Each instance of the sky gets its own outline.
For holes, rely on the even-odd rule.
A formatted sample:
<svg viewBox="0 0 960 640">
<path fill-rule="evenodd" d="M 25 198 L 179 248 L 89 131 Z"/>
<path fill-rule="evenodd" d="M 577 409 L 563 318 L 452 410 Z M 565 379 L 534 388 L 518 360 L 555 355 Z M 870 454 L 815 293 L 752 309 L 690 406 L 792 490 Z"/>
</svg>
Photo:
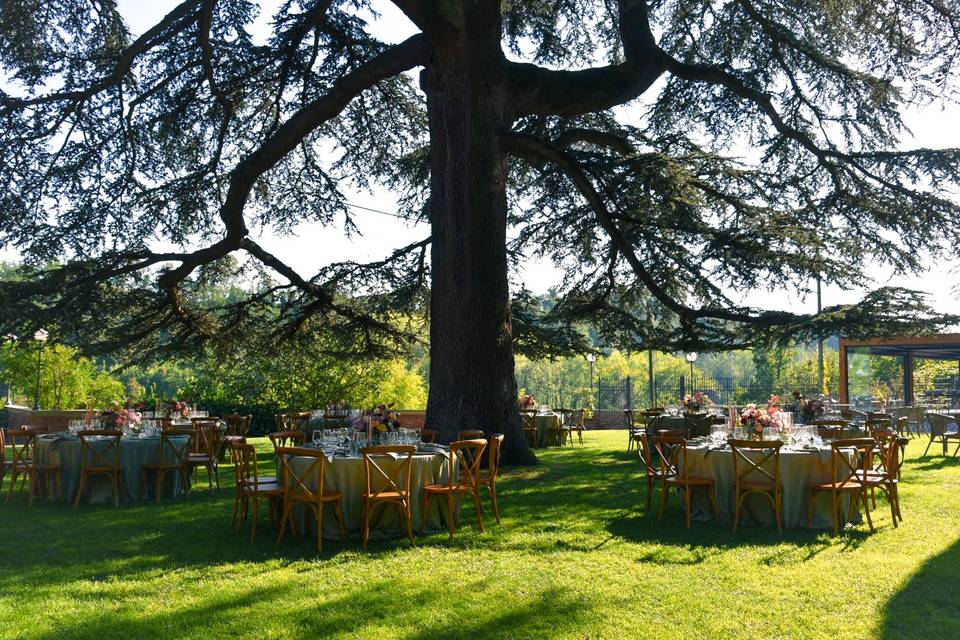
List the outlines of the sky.
<svg viewBox="0 0 960 640">
<path fill-rule="evenodd" d="M 335 261 L 375 259 L 395 248 L 424 238 L 430 233 L 427 225 L 414 225 L 380 213 L 357 210 L 353 220 L 361 233 L 348 239 L 340 229 L 309 222 L 296 227 L 292 235 L 279 236 L 269 230 L 252 230 L 252 234 L 268 250 L 280 255 L 302 275 L 312 275 L 324 264 Z M 931 262 L 929 271 L 921 276 L 897 274 L 888 268 L 872 267 L 868 271 L 876 286 L 895 285 L 923 290 L 930 294 L 930 303 L 940 312 L 960 314 L 960 298 L 953 293 L 954 288 L 960 289 L 960 270 L 954 262 Z M 927 147 L 932 148 L 960 147 L 960 105 L 936 105 L 924 110 L 905 113 L 904 118 L 914 137 L 903 140 L 903 148 Z M 803 297 L 793 290 L 762 291 L 729 292 L 732 298 L 742 304 L 768 309 L 781 309 L 796 312 L 812 312 L 817 308 L 814 296 Z M 117 3 L 134 36 L 142 33 L 178 4 L 178 0 L 121 0 Z M 374 0 L 381 17 L 370 25 L 374 34 L 386 42 L 399 42 L 416 32 L 415 27 L 389 1 Z M 514 280 L 541 294 L 560 281 L 562 273 L 547 260 L 527 259 L 521 264 Z M 347 192 L 352 204 L 389 213 L 396 210 L 396 200 L 390 192 L 382 189 L 372 192 Z M 823 293 L 823 306 L 855 302 L 863 292 L 826 286 Z M 264 37 L 269 33 L 267 21 L 278 0 L 265 0 L 260 21 L 253 27 L 254 37 Z M 16 256 L 9 251 L 0 251 L 0 258 L 10 259 Z"/>
</svg>

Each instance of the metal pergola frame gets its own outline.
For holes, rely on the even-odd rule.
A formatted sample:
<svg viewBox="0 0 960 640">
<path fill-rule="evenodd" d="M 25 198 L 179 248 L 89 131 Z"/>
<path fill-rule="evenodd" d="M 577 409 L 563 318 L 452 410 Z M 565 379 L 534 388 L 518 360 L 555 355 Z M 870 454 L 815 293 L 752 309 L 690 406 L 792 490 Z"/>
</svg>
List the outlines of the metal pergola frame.
<svg viewBox="0 0 960 640">
<path fill-rule="evenodd" d="M 848 349 L 864 350 L 871 355 L 899 356 L 904 360 L 904 404 L 912 404 L 914 400 L 914 383 L 913 376 L 914 362 L 915 358 L 957 361 L 960 368 L 960 333 L 912 337 L 880 338 L 857 340 L 841 338 L 839 344 L 839 390 L 841 403 L 849 403 L 848 357 Z"/>
</svg>

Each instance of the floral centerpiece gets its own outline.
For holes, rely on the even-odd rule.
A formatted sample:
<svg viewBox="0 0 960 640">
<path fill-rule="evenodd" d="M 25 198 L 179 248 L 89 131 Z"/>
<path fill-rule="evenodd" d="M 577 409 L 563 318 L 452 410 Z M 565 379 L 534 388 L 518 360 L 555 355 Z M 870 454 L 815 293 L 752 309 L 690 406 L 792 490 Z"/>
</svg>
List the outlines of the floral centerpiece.
<svg viewBox="0 0 960 640">
<path fill-rule="evenodd" d="M 685 396 L 682 402 L 685 412 L 698 412 L 704 409 L 708 409 L 714 404 L 711 398 L 703 391 L 698 391 L 693 394 Z"/>
<path fill-rule="evenodd" d="M 366 431 L 368 439 L 372 439 L 373 431 L 383 432 L 394 431 L 398 430 L 401 426 L 396 412 L 391 410 L 395 403 L 380 404 L 366 412 L 364 416 L 357 418 L 353 423 L 354 428 L 359 431 Z"/>
<path fill-rule="evenodd" d="M 101 412 L 98 416 L 102 425 L 108 428 L 113 428 L 121 430 L 128 428 L 132 430 L 138 430 L 142 422 L 142 414 L 135 408 L 120 407 L 119 403 L 114 403 L 109 410 Z"/>
<path fill-rule="evenodd" d="M 780 396 L 772 395 L 765 408 L 761 408 L 754 404 L 747 405 L 740 417 L 740 424 L 747 432 L 749 439 L 762 439 L 764 429 L 771 428 L 776 429 L 778 433 L 783 432 L 785 425 L 779 404 Z"/>
<path fill-rule="evenodd" d="M 795 412 L 801 414 L 805 422 L 810 423 L 824 413 L 825 407 L 823 401 L 818 398 L 807 398 L 798 391 L 794 392 L 795 402 L 793 408 Z"/>
<path fill-rule="evenodd" d="M 183 419 L 189 418 L 190 412 L 190 407 L 188 403 L 184 401 L 179 401 L 174 399 L 168 402 L 164 405 L 163 413 L 166 418 L 177 417 Z"/>
<path fill-rule="evenodd" d="M 537 406 L 537 402 L 534 396 L 530 394 L 526 394 L 520 398 L 518 403 L 520 409 L 535 409 Z"/>
</svg>

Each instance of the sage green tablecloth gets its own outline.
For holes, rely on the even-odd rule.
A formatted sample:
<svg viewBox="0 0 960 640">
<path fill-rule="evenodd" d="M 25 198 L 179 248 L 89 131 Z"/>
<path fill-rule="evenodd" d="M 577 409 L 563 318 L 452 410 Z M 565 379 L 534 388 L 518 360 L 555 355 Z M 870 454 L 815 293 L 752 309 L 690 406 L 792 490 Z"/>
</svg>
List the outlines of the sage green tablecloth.
<svg viewBox="0 0 960 640">
<path fill-rule="evenodd" d="M 541 448 L 550 444 L 550 432 L 551 428 L 559 428 L 562 424 L 562 418 L 559 414 L 551 412 L 552 413 L 539 413 L 535 416 L 535 420 L 537 427 L 537 443 Z"/>
<path fill-rule="evenodd" d="M 64 501 L 73 502 L 79 487 L 81 443 L 76 436 L 53 434 L 37 438 L 33 455 L 38 465 L 59 464 L 61 487 Z M 161 441 L 159 437 L 150 439 L 122 438 L 120 445 L 121 484 L 124 490 L 123 501 L 134 501 L 153 496 L 155 476 L 148 474 L 146 493 L 141 493 L 141 472 L 143 465 L 156 463 Z M 109 476 L 99 475 L 89 477 L 85 491 L 86 503 L 108 503 L 114 500 Z M 178 495 L 184 491 L 179 473 L 167 473 L 163 496 Z M 181 447 L 186 447 L 187 438 L 181 437 L 171 439 Z"/>
<path fill-rule="evenodd" d="M 648 427 L 650 432 L 654 434 L 657 430 L 682 429 L 689 429 L 691 437 L 709 436 L 710 426 L 713 422 L 713 418 L 707 414 L 684 415 L 677 416 L 661 415 L 649 420 Z"/>
<path fill-rule="evenodd" d="M 361 495 L 366 490 L 364 464 L 362 458 L 337 456 L 327 463 L 325 469 L 324 492 L 329 493 L 340 493 L 342 497 L 342 508 L 347 535 L 355 537 L 361 534 L 363 507 Z M 446 484 L 448 480 L 448 455 L 441 453 L 418 453 L 413 456 L 411 471 L 411 505 L 414 531 L 419 532 L 446 529 L 445 521 L 441 514 L 439 503 L 446 501 L 432 498 L 425 528 L 421 521 L 423 498 L 423 486 L 431 484 Z M 406 530 L 402 529 L 397 507 L 391 505 L 380 505 L 375 508 L 371 525 L 371 538 L 406 536 Z M 323 538 L 339 539 L 340 535 L 334 508 L 330 505 L 324 509 Z M 307 521 L 307 530 L 315 533 L 315 519 L 305 508 L 296 507 L 295 517 L 298 524 L 298 531 L 303 531 L 303 522 Z M 389 475 L 403 462 L 390 456 L 378 456 L 376 460 L 383 470 Z M 290 463 L 295 473 L 305 473 L 312 462 L 311 458 L 294 456 Z M 316 489 L 315 471 L 305 484 L 312 489 Z"/>
<path fill-rule="evenodd" d="M 808 485 L 812 483 L 829 482 L 831 473 L 830 463 L 831 451 L 830 447 L 821 447 L 814 451 L 781 449 L 780 470 L 783 489 L 782 516 L 783 527 L 807 528 Z M 714 478 L 718 505 L 724 522 L 732 523 L 735 505 L 735 478 L 732 453 L 729 448 L 709 450 L 706 445 L 690 446 L 686 449 L 690 475 Z M 775 516 L 771 502 L 763 496 L 751 494 L 746 499 L 740 523 L 756 523 L 775 526 Z M 815 496 L 812 523 L 812 528 L 828 528 L 832 526 L 829 493 L 821 492 Z M 706 491 L 698 489 L 694 491 L 692 506 L 692 518 L 705 521 L 714 519 Z M 750 459 L 759 460 L 763 454 L 755 451 L 745 451 Z M 849 507 L 849 498 L 845 496 L 843 504 L 846 515 Z M 859 522 L 860 512 L 855 510 L 854 521 Z M 853 455 L 852 448 L 847 457 L 852 463 Z"/>
</svg>

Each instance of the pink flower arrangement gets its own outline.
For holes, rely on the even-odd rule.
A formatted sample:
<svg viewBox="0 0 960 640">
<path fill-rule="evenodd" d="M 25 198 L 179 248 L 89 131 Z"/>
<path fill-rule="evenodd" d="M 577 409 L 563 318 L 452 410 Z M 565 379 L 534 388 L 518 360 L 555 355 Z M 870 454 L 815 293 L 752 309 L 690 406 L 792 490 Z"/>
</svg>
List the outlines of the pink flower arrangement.
<svg viewBox="0 0 960 640">
<path fill-rule="evenodd" d="M 188 403 L 184 401 L 172 400 L 166 404 L 164 411 L 167 417 L 171 417 L 175 415 L 181 418 L 185 418 L 189 417 L 190 411 L 190 407 Z"/>
<path fill-rule="evenodd" d="M 130 424 L 134 425 L 142 423 L 142 418 L 140 413 L 134 409 L 127 408 L 123 408 L 116 412 L 116 416 L 114 420 L 115 423 L 119 428 L 126 424 Z"/>
<path fill-rule="evenodd" d="M 685 409 L 689 411 L 698 411 L 703 408 L 712 406 L 713 402 L 705 392 L 701 391 L 698 391 L 693 394 L 685 396 L 682 402 Z"/>
</svg>

